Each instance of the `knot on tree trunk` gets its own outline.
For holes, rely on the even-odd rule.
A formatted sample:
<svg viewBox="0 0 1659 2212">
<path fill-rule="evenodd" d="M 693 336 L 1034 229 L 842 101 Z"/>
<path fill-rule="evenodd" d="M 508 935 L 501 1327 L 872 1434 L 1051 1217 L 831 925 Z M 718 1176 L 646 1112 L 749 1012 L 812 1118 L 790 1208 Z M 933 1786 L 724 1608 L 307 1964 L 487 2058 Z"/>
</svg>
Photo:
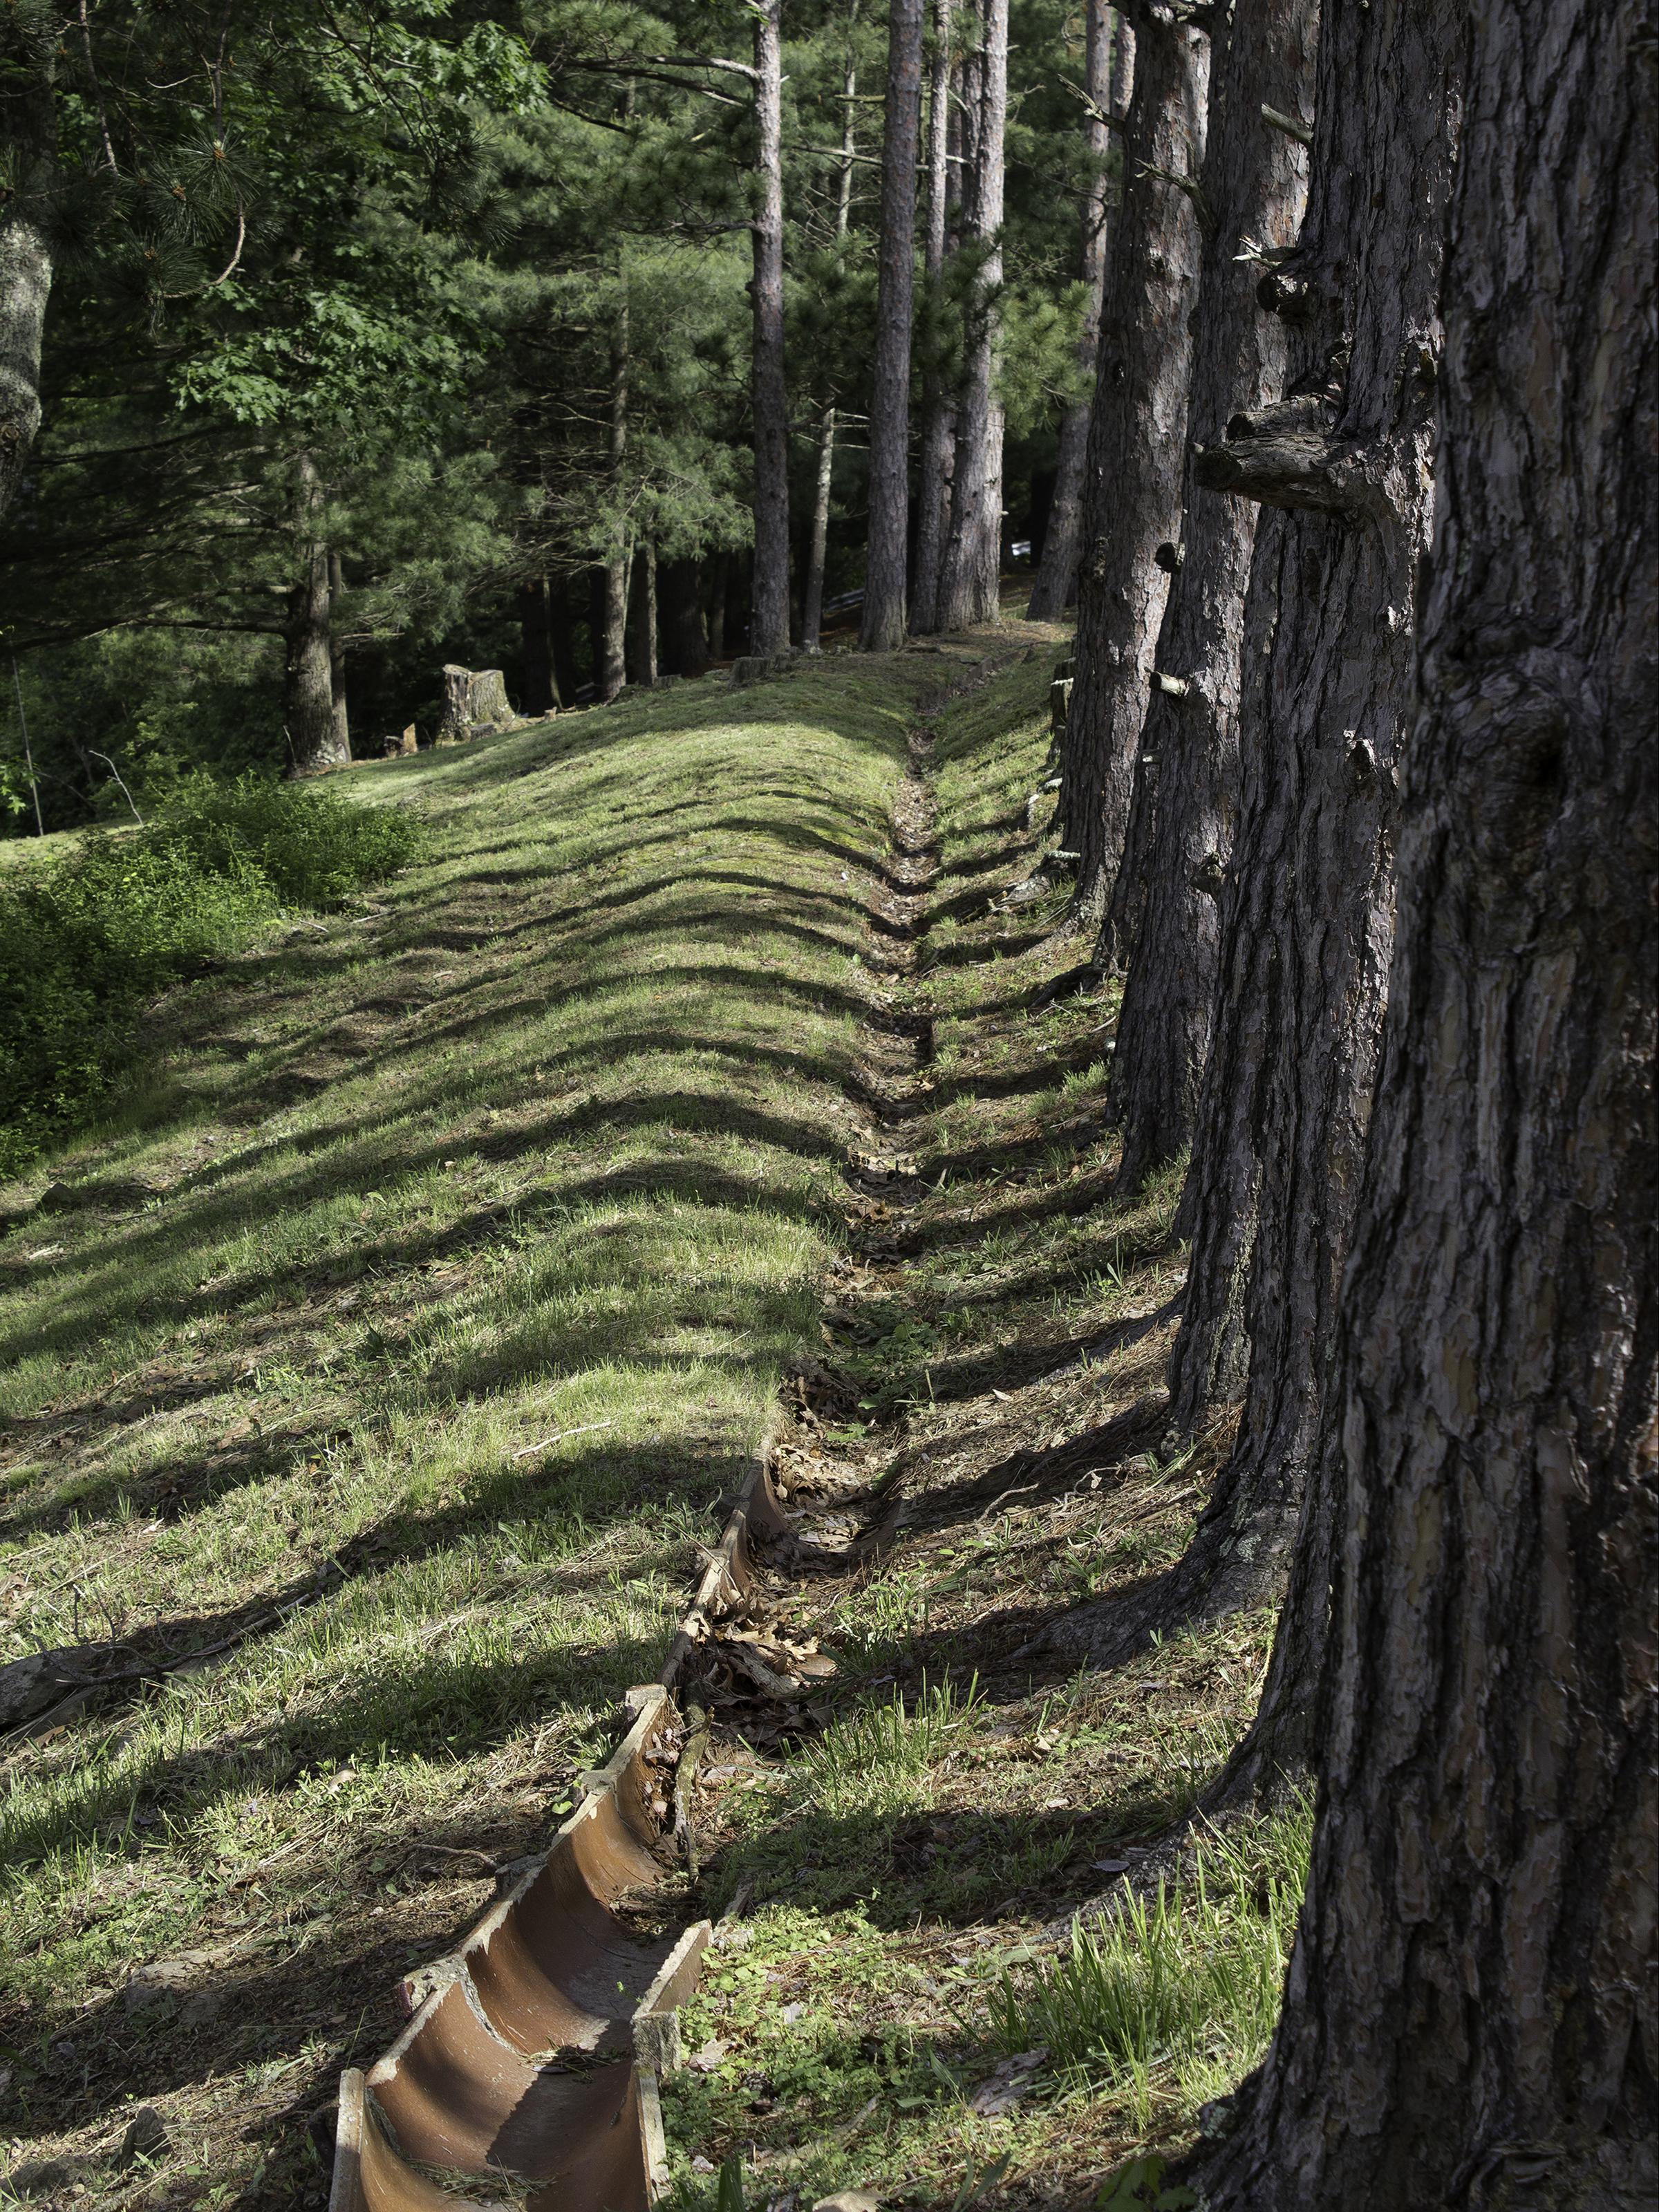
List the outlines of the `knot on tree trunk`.
<svg viewBox="0 0 1659 2212">
<path fill-rule="evenodd" d="M 1382 495 L 1363 447 L 1333 436 L 1327 422 L 1328 403 L 1321 395 L 1312 394 L 1289 398 L 1249 414 L 1236 414 L 1228 423 L 1225 441 L 1214 446 L 1194 447 L 1193 480 L 1204 489 L 1278 507 L 1356 517 L 1375 509 Z"/>
</svg>

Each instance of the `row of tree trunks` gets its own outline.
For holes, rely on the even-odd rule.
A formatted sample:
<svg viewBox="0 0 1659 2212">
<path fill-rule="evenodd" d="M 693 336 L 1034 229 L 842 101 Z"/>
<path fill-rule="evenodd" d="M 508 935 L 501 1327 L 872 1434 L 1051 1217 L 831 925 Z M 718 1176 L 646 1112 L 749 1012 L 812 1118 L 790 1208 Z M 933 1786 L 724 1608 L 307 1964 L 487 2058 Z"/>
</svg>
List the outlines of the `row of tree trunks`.
<svg viewBox="0 0 1659 2212">
<path fill-rule="evenodd" d="M 1092 377 L 1097 364 L 1110 240 L 1112 194 L 1108 167 L 1112 122 L 1124 119 L 1132 94 L 1133 39 L 1122 14 L 1115 14 L 1103 0 L 1087 0 L 1085 49 L 1085 143 L 1093 170 L 1083 207 L 1080 271 L 1088 298 L 1079 345 L 1079 366 Z M 1028 613 L 1030 619 L 1059 619 L 1075 601 L 1084 477 L 1091 402 L 1085 398 L 1065 411 L 1059 435 L 1054 489 Z"/>
<path fill-rule="evenodd" d="M 1137 15 L 1133 89 L 1126 117 L 1122 200 L 1114 231 L 1085 473 L 1074 681 L 1062 750 L 1060 814 L 1067 847 L 1080 856 L 1068 928 L 1097 930 L 1124 845 L 1133 763 L 1152 683 L 1154 653 L 1179 534 L 1192 322 L 1198 289 L 1201 234 L 1194 197 L 1204 154 L 1210 41 L 1184 13 L 1159 2 Z"/>
<path fill-rule="evenodd" d="M 1255 414 L 1286 392 L 1289 326 L 1255 297 L 1263 265 L 1280 261 L 1297 240 L 1306 199 L 1308 151 L 1295 134 L 1265 125 L 1264 108 L 1293 119 L 1312 112 L 1318 0 L 1262 0 L 1248 20 L 1218 30 L 1213 42 L 1202 191 L 1209 222 L 1203 238 L 1188 410 L 1188 440 L 1178 556 L 1156 649 L 1156 670 L 1174 685 L 1153 684 L 1142 726 L 1125 845 L 1094 959 L 1102 969 L 1127 970 L 1117 1031 L 1111 1103 L 1124 1141 L 1119 1185 L 1126 1193 L 1191 1145 L 1215 994 L 1221 894 L 1237 808 L 1237 735 L 1246 599 L 1258 510 L 1254 504 L 1194 487 L 1192 451 L 1218 443 L 1237 410 Z"/>
<path fill-rule="evenodd" d="M 788 410 L 785 374 L 781 0 L 757 0 L 754 7 L 754 96 L 759 202 L 751 224 L 753 344 L 751 384 L 754 450 L 754 564 L 750 650 L 758 655 L 784 652 L 789 645 L 789 568 Z"/>
<path fill-rule="evenodd" d="M 1238 725 L 1243 800 L 1223 904 L 1218 1000 L 1187 1201 L 1193 1253 L 1187 1308 L 1171 1371 L 1173 1425 L 1194 1429 L 1219 1400 L 1244 1391 L 1237 1438 L 1171 1593 L 1176 1609 L 1212 1611 L 1279 1595 L 1299 1536 L 1301 1552 L 1258 1715 L 1224 1788 L 1267 1784 L 1304 1759 L 1326 1638 L 1330 1571 L 1342 1539 L 1326 1466 L 1328 1382 L 1375 1080 L 1392 938 L 1398 774 L 1410 718 L 1415 574 L 1430 540 L 1434 389 L 1445 220 L 1456 151 L 1464 32 L 1435 1 L 1327 0 L 1308 213 L 1298 249 L 1264 282 L 1268 299 L 1294 319 L 1289 396 L 1229 422 L 1225 440 L 1194 456 L 1194 481 L 1278 507 L 1261 524 L 1243 648 L 1246 678 Z M 1290 459 L 1278 426 L 1298 426 Z"/>
<path fill-rule="evenodd" d="M 978 101 L 971 198 L 967 208 L 966 245 L 976 258 L 965 318 L 963 371 L 957 411 L 951 516 L 939 588 L 936 626 L 945 630 L 994 620 L 999 614 L 1003 473 L 1003 411 L 995 391 L 1003 264 L 1004 168 L 1007 98 L 1008 0 L 981 0 Z"/>
<path fill-rule="evenodd" d="M 914 589 L 909 605 L 909 627 L 914 634 L 927 634 L 937 629 L 939 575 L 949 523 L 951 459 L 954 453 L 954 409 L 935 347 L 929 344 L 923 368 Z M 951 215 L 959 202 L 960 128 L 951 91 L 954 75 L 951 48 L 952 0 L 934 0 L 926 154 L 927 219 L 923 252 L 926 295 L 931 309 L 936 305 L 943 276 Z"/>
<path fill-rule="evenodd" d="M 916 167 L 919 140 L 924 16 L 923 0 L 890 0 L 888 70 L 885 93 L 876 337 L 872 374 L 866 574 L 860 641 L 865 650 L 895 650 L 906 635 L 907 607 L 910 355 L 913 310 Z"/>
<path fill-rule="evenodd" d="M 1449 119 L 1449 44 L 1468 57 L 1456 194 L 1419 246 L 1447 234 L 1435 535 L 1418 617 L 1417 684 L 1399 818 L 1399 921 L 1322 1462 L 1336 1498 L 1333 1633 L 1317 1716 L 1322 1789 L 1309 1884 L 1275 2042 L 1194 2178 L 1208 2205 L 1376 2204 L 1634 2212 L 1659 2190 L 1655 1969 L 1655 1418 L 1659 1410 L 1659 1134 L 1654 1112 L 1659 756 L 1650 741 L 1659 609 L 1655 111 L 1650 33 L 1620 0 L 1492 0 L 1450 36 L 1431 6 L 1401 7 L 1393 53 L 1375 51 L 1386 14 L 1332 0 L 1327 43 L 1351 60 L 1321 153 L 1353 157 L 1353 217 L 1385 195 L 1356 307 L 1354 362 L 1331 461 L 1379 460 L 1385 484 L 1414 445 L 1367 371 L 1392 355 L 1385 284 L 1411 280 L 1418 186 L 1439 180 L 1423 139 Z"/>
</svg>

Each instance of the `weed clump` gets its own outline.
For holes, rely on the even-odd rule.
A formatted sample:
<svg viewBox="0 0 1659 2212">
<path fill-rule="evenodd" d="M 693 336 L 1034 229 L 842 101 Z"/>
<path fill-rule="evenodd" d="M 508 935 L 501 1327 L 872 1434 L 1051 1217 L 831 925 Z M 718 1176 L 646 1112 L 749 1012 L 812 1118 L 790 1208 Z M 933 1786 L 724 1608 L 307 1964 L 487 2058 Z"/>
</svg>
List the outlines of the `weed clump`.
<svg viewBox="0 0 1659 2212">
<path fill-rule="evenodd" d="M 1305 1882 L 1311 1807 L 1299 1799 L 1291 1808 L 1233 1836 L 1215 1832 L 1199 1849 L 1191 1880 L 1176 1893 L 1160 1881 L 1155 1899 L 1139 1895 L 1097 1929 L 1074 1923 L 1070 1950 L 1020 1982 L 1006 1973 L 990 2000 L 993 2034 L 1009 2052 L 1044 2045 L 1061 2080 L 1081 2090 L 1127 2096 L 1138 2126 L 1152 2119 L 1155 2090 L 1173 2094 L 1183 2112 L 1231 2089 L 1265 2050 L 1278 2014 L 1285 1968 Z"/>
<path fill-rule="evenodd" d="M 24 866 L 0 884 L 0 1176 L 20 1172 L 58 1133 L 84 1115 L 108 1088 L 142 1005 L 161 988 L 231 953 L 284 911 L 334 907 L 354 889 L 387 878 L 424 849 L 424 825 L 402 810 L 363 808 L 332 793 L 268 783 L 249 776 L 230 786 L 198 785 L 161 819 L 131 833 L 94 833 L 70 857 L 42 866 Z"/>
</svg>

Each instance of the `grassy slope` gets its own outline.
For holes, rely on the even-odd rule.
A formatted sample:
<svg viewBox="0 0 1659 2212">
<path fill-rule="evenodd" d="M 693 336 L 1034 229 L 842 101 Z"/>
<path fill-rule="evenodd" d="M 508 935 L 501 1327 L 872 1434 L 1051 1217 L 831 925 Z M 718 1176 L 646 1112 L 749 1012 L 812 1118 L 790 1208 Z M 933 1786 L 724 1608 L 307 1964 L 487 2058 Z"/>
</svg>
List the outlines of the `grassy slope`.
<svg viewBox="0 0 1659 2212">
<path fill-rule="evenodd" d="M 1054 1929 L 1189 1808 L 1249 1717 L 1271 1623 L 1254 1616 L 1173 1639 L 1110 1675 L 1071 1668 L 1024 1648 L 1070 1606 L 1132 1584 L 1179 1556 L 1224 1449 L 1226 1428 L 1164 1458 L 1162 1379 L 1184 1261 L 1170 1232 L 1179 1178 L 1167 1176 L 1128 1205 L 1109 1197 L 1115 1145 L 1101 1115 L 1115 996 L 1033 1007 L 1036 989 L 1077 954 L 1045 941 L 1064 900 L 1003 912 L 991 901 L 1028 872 L 1036 847 L 1018 825 L 1047 751 L 1046 658 L 942 714 L 934 764 L 941 849 L 919 971 L 895 1002 L 933 1015 L 936 1047 L 902 1141 L 930 1188 L 911 1216 L 870 1222 L 852 1267 L 837 1275 L 830 1358 L 857 1378 L 877 1419 L 857 1443 L 846 1427 L 799 1438 L 809 1462 L 872 1480 L 901 1474 L 912 1501 L 908 1524 L 882 1566 L 845 1584 L 808 1584 L 792 1626 L 816 1632 L 842 1662 L 823 1735 L 744 1771 L 720 1805 L 704 1902 L 713 1908 L 747 1884 L 747 1941 L 719 1963 L 685 2020 L 690 2045 L 711 2057 L 665 2085 L 682 2206 L 715 2206 L 714 2164 L 738 2157 L 751 2195 L 869 2187 L 889 2206 L 988 2203 L 1078 2208 L 1123 2159 L 1178 2144 L 1201 2103 L 1230 2087 L 1258 2055 L 1271 2025 L 1297 1890 L 1301 1826 L 1294 1818 L 1241 1830 L 1168 1914 L 1078 1952 Z M 994 2111 L 998 2065 L 1037 2052 L 1003 2077 L 1018 2095 Z"/>
<path fill-rule="evenodd" d="M 752 1450 L 784 1363 L 815 1328 L 857 1018 L 866 863 L 881 851 L 904 722 L 937 664 L 909 657 L 877 668 L 846 664 L 741 694 L 703 684 L 457 751 L 353 771 L 360 795 L 418 803 L 435 822 L 441 858 L 333 923 L 309 924 L 158 1008 L 121 1121 L 52 1169 L 73 1197 L 0 1239 L 1 1660 L 38 1646 L 119 1642 L 129 1661 L 231 1642 L 199 1669 L 7 1747 L 3 2130 L 35 2156 L 107 2149 L 132 2098 L 158 2105 L 173 2138 L 154 2180 L 88 2175 L 96 2194 L 184 2203 L 303 2201 L 325 2181 L 302 2120 L 327 2108 L 337 2067 L 388 2039 L 394 1978 L 472 1916 L 490 1893 L 489 1866 L 535 1846 L 604 1738 L 621 1692 L 653 1670 L 714 1502 Z M 141 2008 L 125 1984 L 134 1967 L 189 1953 L 181 1989 Z"/>
<path fill-rule="evenodd" d="M 920 973 L 893 986 L 859 964 L 906 720 L 939 682 L 969 677 L 975 651 L 830 665 L 749 694 L 697 686 L 469 750 L 358 771 L 359 790 L 426 806 L 446 857 L 338 923 L 313 926 L 168 1006 L 124 1126 L 56 1172 L 112 1203 L 35 1217 L 0 1243 L 0 1340 L 10 1358 L 1 1575 L 15 1646 L 118 1637 L 145 1650 L 241 1634 L 234 1651 L 134 1706 L 107 1705 L 10 1752 L 10 2093 L 0 2120 L 35 2156 L 112 2145 L 129 2097 L 157 2103 L 173 2137 L 155 2174 L 85 2176 L 96 2207 L 319 2202 L 325 2172 L 303 2122 L 327 2123 L 337 2068 L 389 2039 L 394 1977 L 441 1947 L 489 1895 L 489 1869 L 541 1841 L 629 1682 L 653 1671 L 716 1497 L 743 1465 L 790 1358 L 811 1347 L 862 1392 L 860 1418 L 797 1437 L 802 1453 L 858 1480 L 902 1470 L 915 1505 L 880 1568 L 804 1589 L 794 1620 L 836 1651 L 842 1673 L 794 1748 L 723 1747 L 699 1814 L 709 1858 L 698 1909 L 750 1901 L 685 2024 L 700 2063 L 665 2085 L 680 2202 L 712 2206 L 717 2160 L 740 2156 L 750 2199 L 868 2185 L 887 2203 L 944 2207 L 1003 2163 L 999 2204 L 1073 2206 L 1123 2154 L 1176 2141 L 1265 2033 L 1296 1835 L 1245 1835 L 1176 1923 L 1073 1964 L 1048 1931 L 1189 1802 L 1250 1711 L 1268 1625 L 1253 1619 L 1174 1642 L 1109 1678 L 1017 1656 L 1056 1613 L 1153 1571 L 1184 1543 L 1226 1437 L 1162 1460 L 1160 1379 L 1182 1261 L 1170 1237 L 1174 1178 L 1118 1207 L 1101 1108 L 1111 1001 L 1031 1007 L 1032 990 L 1069 957 L 1043 942 L 1056 908 L 995 909 L 1035 850 L 1018 823 L 1046 749 L 1047 650 L 947 708 L 935 757 L 942 848 Z M 842 1152 L 870 1139 L 843 1091 L 871 1001 L 930 1012 L 938 1048 L 902 1139 L 930 1185 L 916 1212 L 843 1226 Z M 135 1965 L 194 1952 L 181 1991 L 138 2012 L 124 1984 Z M 1005 2112 L 972 2108 L 1000 2062 L 1043 2045 Z M 1164 2010 L 1142 2008 L 1149 1957 L 1163 1977 Z"/>
</svg>

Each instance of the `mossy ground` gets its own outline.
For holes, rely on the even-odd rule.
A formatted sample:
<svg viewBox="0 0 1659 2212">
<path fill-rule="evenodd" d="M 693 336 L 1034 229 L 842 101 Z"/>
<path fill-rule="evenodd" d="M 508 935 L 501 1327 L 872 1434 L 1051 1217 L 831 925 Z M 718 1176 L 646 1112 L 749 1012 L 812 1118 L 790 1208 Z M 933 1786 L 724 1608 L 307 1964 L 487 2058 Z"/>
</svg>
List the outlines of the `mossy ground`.
<svg viewBox="0 0 1659 2212">
<path fill-rule="evenodd" d="M 0 1195 L 14 1220 L 0 1245 L 0 1581 L 10 1647 L 119 1645 L 126 1660 L 203 1659 L 8 1744 L 0 2118 L 15 2161 L 58 2159 L 84 2208 L 322 2203 L 337 2072 L 392 2039 L 397 1977 L 447 1945 L 491 1897 L 494 1870 L 543 1844 L 631 1683 L 654 1674 L 714 1521 L 794 1370 L 827 1372 L 842 1410 L 784 1434 L 784 1477 L 903 1486 L 908 1518 L 879 1564 L 801 1584 L 793 1606 L 841 1668 L 803 1728 L 749 1747 L 726 1729 L 700 1805 L 707 1868 L 687 1911 L 740 1904 L 684 2025 L 696 2063 L 665 2085 L 678 2197 L 713 2204 L 715 2166 L 739 2159 L 750 2204 L 864 2185 L 896 2204 L 1080 2203 L 1126 2152 L 1172 2142 L 1254 2053 L 1259 2014 L 1222 2007 L 1184 2056 L 1016 2069 L 1007 2111 L 971 2109 L 1030 2019 L 1069 2004 L 1056 1926 L 1184 1808 L 1249 1717 L 1267 1646 L 1265 1619 L 1175 1640 L 1112 1676 L 1069 1672 L 1029 1649 L 1060 1612 L 1151 1573 L 1185 1541 L 1226 1439 L 1163 1454 L 1161 1380 L 1185 1258 L 1173 1241 L 1174 1176 L 1118 1204 L 1103 1103 L 1113 1001 L 1038 996 L 1070 955 L 1049 942 L 1060 902 L 1001 908 L 1042 846 L 1024 816 L 1042 761 L 1055 632 L 1016 628 L 873 663 L 844 657 L 744 692 L 705 682 L 452 752 L 352 770 L 347 788 L 428 816 L 439 856 L 333 920 L 303 926 L 155 1008 L 118 1116 L 52 1168 L 52 1209 L 24 1213 L 46 1176 Z M 908 729 L 939 703 L 933 764 L 941 850 L 915 970 L 888 974 L 871 927 Z M 872 1017 L 932 1020 L 902 1139 L 926 1187 L 915 1205 L 858 1198 L 843 1168 L 869 1134 L 859 1073 Z M 1191 1942 L 1207 1958 L 1287 1853 L 1267 1834 Z M 110 2159 L 136 2103 L 161 2112 L 168 2148 L 123 2172 Z M 130 1978 L 171 1960 L 171 1989 Z"/>
</svg>

